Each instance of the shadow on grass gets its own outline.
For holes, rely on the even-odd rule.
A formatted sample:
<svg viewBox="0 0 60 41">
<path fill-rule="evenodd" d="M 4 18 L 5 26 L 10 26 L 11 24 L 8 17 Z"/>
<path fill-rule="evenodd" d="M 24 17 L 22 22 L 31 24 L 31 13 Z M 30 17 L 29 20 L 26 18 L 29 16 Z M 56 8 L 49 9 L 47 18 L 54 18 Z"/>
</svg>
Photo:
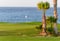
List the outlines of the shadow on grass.
<svg viewBox="0 0 60 41">
<path fill-rule="evenodd" d="M 39 33 L 40 32 L 34 29 L 27 29 L 25 30 L 21 30 L 9 31 L 0 31 L 0 36 L 37 36 Z"/>
</svg>

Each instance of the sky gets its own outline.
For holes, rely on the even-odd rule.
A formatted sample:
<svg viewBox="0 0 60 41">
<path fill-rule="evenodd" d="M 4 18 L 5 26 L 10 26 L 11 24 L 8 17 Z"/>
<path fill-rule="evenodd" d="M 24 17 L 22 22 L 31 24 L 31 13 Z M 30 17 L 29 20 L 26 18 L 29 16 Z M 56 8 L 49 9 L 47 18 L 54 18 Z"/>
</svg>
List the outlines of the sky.
<svg viewBox="0 0 60 41">
<path fill-rule="evenodd" d="M 53 0 L 0 0 L 0 7 L 37 7 L 37 3 L 42 2 L 40 1 L 45 1 L 43 2 L 48 1 L 49 2 L 51 7 L 53 7 Z M 60 7 L 59 3 L 60 1 L 60 0 L 58 0 L 58 7 Z"/>
</svg>

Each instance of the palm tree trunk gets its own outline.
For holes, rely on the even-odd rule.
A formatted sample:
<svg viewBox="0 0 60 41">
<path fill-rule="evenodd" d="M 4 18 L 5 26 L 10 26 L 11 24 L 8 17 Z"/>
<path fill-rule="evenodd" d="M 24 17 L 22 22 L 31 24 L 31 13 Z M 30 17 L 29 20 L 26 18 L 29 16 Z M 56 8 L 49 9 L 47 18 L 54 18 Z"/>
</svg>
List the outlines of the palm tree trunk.
<svg viewBox="0 0 60 41">
<path fill-rule="evenodd" d="M 43 36 L 47 35 L 46 30 L 46 21 L 45 10 L 43 10 L 42 21 L 42 32 L 39 34 Z"/>
<path fill-rule="evenodd" d="M 57 0 L 53 0 L 54 4 L 54 18 L 57 19 Z M 58 21 L 54 22 L 54 33 L 57 35 L 58 34 L 57 29 L 57 22 Z"/>
</svg>

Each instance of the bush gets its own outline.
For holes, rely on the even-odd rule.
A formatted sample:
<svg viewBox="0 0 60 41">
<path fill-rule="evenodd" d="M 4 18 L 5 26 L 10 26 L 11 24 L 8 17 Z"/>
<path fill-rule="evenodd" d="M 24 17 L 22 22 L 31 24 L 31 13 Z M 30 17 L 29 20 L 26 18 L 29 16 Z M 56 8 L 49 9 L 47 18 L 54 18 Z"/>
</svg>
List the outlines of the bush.
<svg viewBox="0 0 60 41">
<path fill-rule="evenodd" d="M 53 28 L 52 27 L 48 27 L 47 29 L 47 33 L 48 31 L 51 35 L 53 32 Z"/>
<path fill-rule="evenodd" d="M 36 29 L 41 30 L 42 29 L 42 25 L 38 26 L 36 26 Z"/>
</svg>

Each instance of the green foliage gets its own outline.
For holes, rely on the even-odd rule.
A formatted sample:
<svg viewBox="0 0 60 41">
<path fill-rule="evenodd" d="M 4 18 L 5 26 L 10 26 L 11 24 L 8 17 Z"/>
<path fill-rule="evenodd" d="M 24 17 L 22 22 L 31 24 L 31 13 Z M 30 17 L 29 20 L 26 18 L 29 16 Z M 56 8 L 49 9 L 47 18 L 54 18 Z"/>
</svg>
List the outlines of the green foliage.
<svg viewBox="0 0 60 41">
<path fill-rule="evenodd" d="M 42 2 L 37 4 L 38 8 L 39 9 L 43 9 L 45 7 L 43 5 L 45 4 Z"/>
<path fill-rule="evenodd" d="M 45 10 L 50 8 L 50 4 L 47 2 L 43 3 L 45 2 L 41 2 L 37 4 L 39 10 L 40 9 L 44 9 Z"/>
<path fill-rule="evenodd" d="M 48 18 L 47 16 L 47 20 L 51 22 L 49 23 L 53 23 L 57 21 L 58 20 L 53 17 L 53 16 L 49 16 Z"/>
<path fill-rule="evenodd" d="M 41 30 L 42 29 L 42 25 L 38 26 L 36 26 L 37 31 L 38 30 Z"/>
<path fill-rule="evenodd" d="M 49 9 L 50 8 L 50 4 L 47 2 L 45 3 L 44 4 L 44 9 Z"/>
<path fill-rule="evenodd" d="M 53 32 L 53 28 L 52 27 L 48 27 L 47 30 L 51 35 Z"/>
<path fill-rule="evenodd" d="M 48 32 L 55 34 L 53 29 L 53 23 L 55 23 L 58 20 L 53 17 L 53 16 L 49 16 L 47 17 L 47 21 L 49 22 L 46 24 L 51 25 L 52 26 L 47 28 L 48 29 Z M 48 23 L 49 23 L 49 24 Z"/>
</svg>

